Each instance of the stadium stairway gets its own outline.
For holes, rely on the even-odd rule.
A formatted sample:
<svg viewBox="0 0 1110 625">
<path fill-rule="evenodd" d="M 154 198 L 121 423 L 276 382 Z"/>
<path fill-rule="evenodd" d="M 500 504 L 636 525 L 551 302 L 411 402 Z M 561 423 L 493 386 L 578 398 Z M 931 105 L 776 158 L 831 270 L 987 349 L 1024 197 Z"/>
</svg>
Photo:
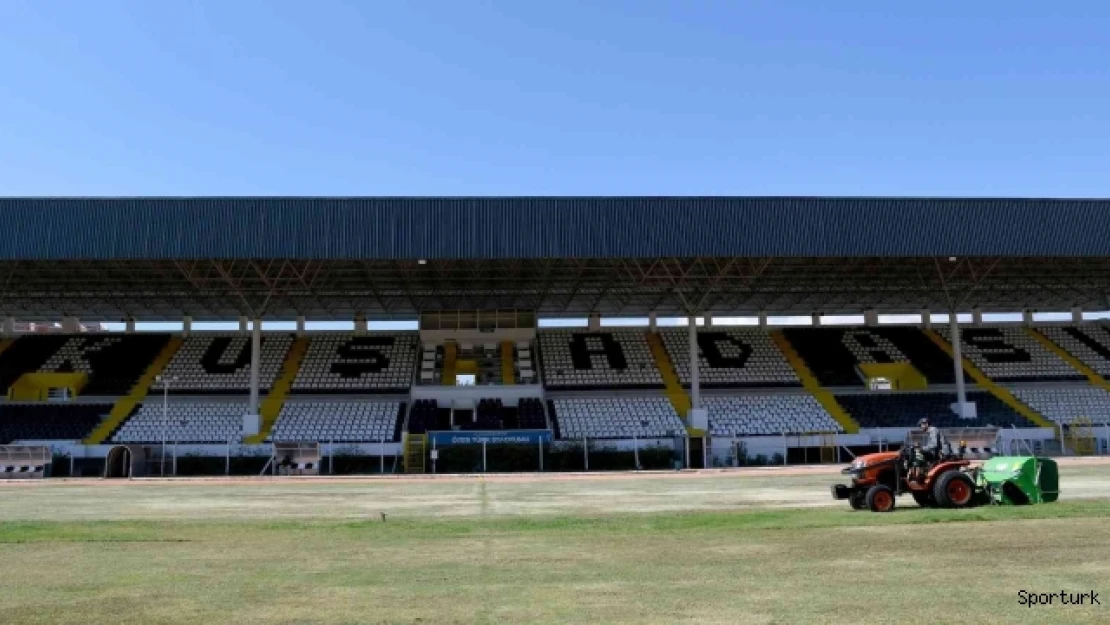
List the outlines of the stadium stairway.
<svg viewBox="0 0 1110 625">
<path fill-rule="evenodd" d="M 501 344 L 501 372 L 503 385 L 511 385 L 515 384 L 514 345 L 511 341 L 503 341 Z"/>
<path fill-rule="evenodd" d="M 291 346 L 285 357 L 282 368 L 278 378 L 259 406 L 259 414 L 261 421 L 258 434 L 243 438 L 246 444 L 258 444 L 264 442 L 272 430 L 276 422 L 298 372 L 309 345 L 309 339 L 305 337 L 298 337 Z"/>
<path fill-rule="evenodd" d="M 859 432 L 860 426 L 840 404 L 834 395 L 823 387 L 781 330 L 776 330 L 770 333 L 772 339 L 793 368 L 803 386 L 821 405 L 832 418 L 838 423 L 845 433 L 852 434 Z"/>
<path fill-rule="evenodd" d="M 1091 385 L 1110 392 L 1110 383 L 1093 369 L 1082 362 L 1046 336 L 1035 329 L 1026 327 L 1025 331 L 1047 349 L 1087 378 Z"/>
<path fill-rule="evenodd" d="M 458 351 L 458 347 L 457 343 L 449 341 L 444 344 L 444 356 L 442 374 L 442 384 L 446 386 L 454 386 L 457 384 L 456 373 L 456 367 Z"/>
<path fill-rule="evenodd" d="M 666 394 L 679 417 L 685 422 L 692 406 L 691 399 L 681 384 L 674 367 L 669 357 L 662 340 L 656 332 L 648 332 L 646 336 L 649 347 L 664 384 Z"/>
<path fill-rule="evenodd" d="M 183 338 L 174 336 L 166 343 L 162 350 L 131 389 L 128 395 L 120 398 L 113 406 L 106 419 L 90 433 L 84 444 L 103 444 L 134 411 L 147 395 L 156 378 L 164 370 L 183 343 Z"/>
<path fill-rule="evenodd" d="M 404 464 L 406 473 L 414 473 L 418 474 L 425 473 L 425 462 L 427 438 L 426 434 L 420 434 L 406 433 L 404 444 Z"/>
<path fill-rule="evenodd" d="M 1037 427 L 1050 428 L 1056 428 L 1051 422 L 1019 400 L 1008 390 L 1000 386 L 990 379 L 966 357 L 962 359 L 964 373 L 969 376 L 982 388 L 990 393 Z M 929 339 L 948 354 L 950 358 L 954 358 L 954 351 L 951 344 L 933 329 L 922 330 Z"/>
</svg>

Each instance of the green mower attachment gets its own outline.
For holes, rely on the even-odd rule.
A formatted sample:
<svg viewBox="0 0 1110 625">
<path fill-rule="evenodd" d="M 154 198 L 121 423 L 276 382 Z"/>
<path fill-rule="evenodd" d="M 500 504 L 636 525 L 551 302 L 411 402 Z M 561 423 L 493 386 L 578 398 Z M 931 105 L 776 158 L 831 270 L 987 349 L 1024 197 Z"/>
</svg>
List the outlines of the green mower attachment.
<svg viewBox="0 0 1110 625">
<path fill-rule="evenodd" d="M 1059 495 L 1057 464 L 1053 459 L 1029 456 L 1015 457 L 998 456 L 988 460 L 982 467 L 979 473 L 980 485 L 989 496 L 993 503 L 1004 505 L 1020 505 L 1055 502 Z"/>
</svg>

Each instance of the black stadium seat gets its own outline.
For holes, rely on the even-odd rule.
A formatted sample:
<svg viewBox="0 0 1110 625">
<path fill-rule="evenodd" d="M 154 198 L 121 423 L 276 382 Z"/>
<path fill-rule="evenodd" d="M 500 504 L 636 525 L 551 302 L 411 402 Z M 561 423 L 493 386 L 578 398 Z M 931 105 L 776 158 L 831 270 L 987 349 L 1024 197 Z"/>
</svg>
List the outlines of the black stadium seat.
<svg viewBox="0 0 1110 625">
<path fill-rule="evenodd" d="M 250 388 L 251 337 L 248 333 L 233 334 L 193 334 L 186 338 L 162 374 L 174 380 L 169 389 L 170 394 L 241 394 Z M 274 384 L 294 339 L 293 335 L 285 334 L 267 333 L 262 335 L 260 345 L 259 382 L 261 389 L 268 389 Z"/>
<path fill-rule="evenodd" d="M 753 328 L 714 328 L 699 330 L 697 336 L 699 356 L 699 383 L 702 388 L 767 388 L 801 386 L 800 382 L 792 367 L 774 343 L 765 329 Z M 688 329 L 665 329 L 658 332 L 681 383 L 689 387 L 691 380 L 691 370 L 689 364 L 689 342 Z"/>
<path fill-rule="evenodd" d="M 4 403 L 0 405 L 0 444 L 8 444 L 20 440 L 79 440 L 85 438 L 101 421 L 112 408 L 112 404 L 60 403 L 38 403 L 34 404 Z"/>
<path fill-rule="evenodd" d="M 545 386 L 550 389 L 605 389 L 632 388 L 649 389 L 662 388 L 663 382 L 650 350 L 645 332 L 641 330 L 621 330 L 593 332 L 575 330 L 571 331 L 545 331 L 537 334 Z"/>
<path fill-rule="evenodd" d="M 417 333 L 372 333 L 368 334 L 335 334 L 319 335 L 312 338 L 292 386 L 292 393 L 348 393 L 353 394 L 380 393 L 406 393 L 412 384 L 417 359 L 418 337 Z"/>
<path fill-rule="evenodd" d="M 928 417 L 933 425 L 940 427 L 1033 427 L 1030 422 L 988 392 L 967 392 L 967 401 L 976 403 L 977 419 L 962 419 L 951 410 L 951 405 L 956 402 L 956 395 L 952 393 L 928 392 L 907 392 L 903 393 L 880 393 L 836 394 L 836 400 L 863 428 L 896 427 L 915 427 L 921 417 Z"/>
<path fill-rule="evenodd" d="M 908 362 L 932 384 L 954 384 L 954 366 L 951 358 L 919 329 L 910 327 L 822 327 L 818 328 L 786 328 L 782 332 L 823 386 L 834 387 L 865 386 L 865 381 L 857 369 L 860 364 Z M 965 374 L 965 381 L 972 380 Z"/>
<path fill-rule="evenodd" d="M 960 329 L 962 354 L 988 377 L 997 382 L 1081 380 L 1086 379 L 1066 362 L 1053 353 L 1019 327 L 974 327 Z M 945 330 L 941 332 L 949 342 L 953 337 Z"/>
</svg>

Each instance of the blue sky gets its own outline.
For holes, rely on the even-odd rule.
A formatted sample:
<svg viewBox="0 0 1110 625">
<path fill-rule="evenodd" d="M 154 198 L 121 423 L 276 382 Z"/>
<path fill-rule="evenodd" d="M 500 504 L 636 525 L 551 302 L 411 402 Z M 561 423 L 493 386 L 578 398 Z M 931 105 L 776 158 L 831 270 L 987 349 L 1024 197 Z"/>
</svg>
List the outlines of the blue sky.
<svg viewBox="0 0 1110 625">
<path fill-rule="evenodd" d="M 1110 3 L 1102 1 L 917 2 L 564 0 L 264 1 L 0 0 L 0 146 L 0 195 L 746 194 L 1110 196 Z"/>
</svg>

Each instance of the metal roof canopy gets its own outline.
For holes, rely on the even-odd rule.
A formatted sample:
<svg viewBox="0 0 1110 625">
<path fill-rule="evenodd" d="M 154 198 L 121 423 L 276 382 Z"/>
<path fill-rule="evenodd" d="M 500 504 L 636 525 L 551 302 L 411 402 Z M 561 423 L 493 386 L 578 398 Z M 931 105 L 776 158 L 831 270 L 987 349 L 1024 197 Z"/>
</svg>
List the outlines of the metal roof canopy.
<svg viewBox="0 0 1110 625">
<path fill-rule="evenodd" d="M 783 258 L 1001 256 L 1075 257 L 1110 256 L 1110 200 L 970 198 L 656 197 L 293 198 L 203 197 L 199 198 L 0 198 L 0 260 L 111 260 L 274 259 L 357 261 L 436 259 L 620 259 L 768 257 Z"/>
<path fill-rule="evenodd" d="M 985 311 L 1105 309 L 1110 291 L 1110 257 L 839 257 L 718 257 L 588 258 L 497 260 L 222 260 L 0 260 L 0 316 L 43 321 L 71 316 L 92 321 L 151 320 L 226 320 L 240 317 L 334 319 L 415 317 L 420 311 L 454 309 L 523 309 L 547 316 L 581 315 L 593 312 L 615 316 L 712 314 L 718 316 L 752 314 L 762 311 L 772 314 L 854 314 L 873 309 L 887 313 L 981 309 Z"/>
</svg>

